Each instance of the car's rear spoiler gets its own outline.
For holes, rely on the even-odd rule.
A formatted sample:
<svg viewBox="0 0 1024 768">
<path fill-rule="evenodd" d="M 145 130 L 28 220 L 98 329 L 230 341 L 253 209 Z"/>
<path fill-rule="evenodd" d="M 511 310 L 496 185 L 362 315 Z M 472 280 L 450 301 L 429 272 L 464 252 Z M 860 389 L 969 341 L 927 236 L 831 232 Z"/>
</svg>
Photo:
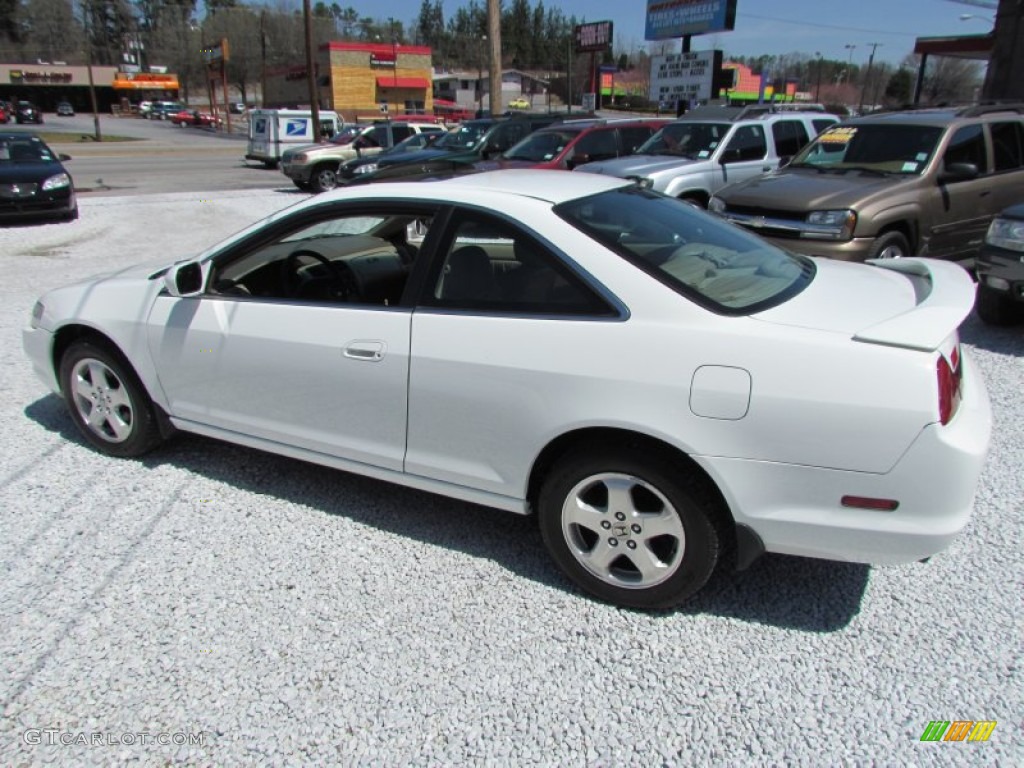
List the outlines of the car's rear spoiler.
<svg viewBox="0 0 1024 768">
<path fill-rule="evenodd" d="M 858 341 L 929 351 L 938 349 L 974 308 L 975 286 L 969 274 L 957 264 L 930 259 L 916 258 L 868 260 L 868 264 L 925 279 L 927 286 L 913 309 L 857 332 L 853 338 Z"/>
</svg>

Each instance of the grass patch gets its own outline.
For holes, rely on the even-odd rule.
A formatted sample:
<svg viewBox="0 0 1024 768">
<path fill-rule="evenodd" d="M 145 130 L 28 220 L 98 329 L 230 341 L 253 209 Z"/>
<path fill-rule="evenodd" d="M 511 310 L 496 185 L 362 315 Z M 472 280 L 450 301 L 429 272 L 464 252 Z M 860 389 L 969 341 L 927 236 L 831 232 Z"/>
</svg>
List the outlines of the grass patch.
<svg viewBox="0 0 1024 768">
<path fill-rule="evenodd" d="M 46 144 L 91 143 L 95 144 L 95 138 L 93 133 L 80 133 L 37 131 L 35 132 Z M 143 140 L 139 138 L 115 135 L 111 135 L 102 133 L 102 143 L 129 142 Z"/>
</svg>

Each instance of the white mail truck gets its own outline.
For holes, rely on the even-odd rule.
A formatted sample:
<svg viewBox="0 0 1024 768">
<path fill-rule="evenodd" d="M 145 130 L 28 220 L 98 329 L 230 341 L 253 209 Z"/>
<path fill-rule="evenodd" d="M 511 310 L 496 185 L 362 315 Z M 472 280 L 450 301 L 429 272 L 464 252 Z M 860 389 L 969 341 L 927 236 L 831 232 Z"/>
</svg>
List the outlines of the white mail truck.
<svg viewBox="0 0 1024 768">
<path fill-rule="evenodd" d="M 344 121 L 336 112 L 324 110 L 319 111 L 320 131 L 314 132 L 312 124 L 312 113 L 308 110 L 278 109 L 257 109 L 249 111 L 248 141 L 245 158 L 263 163 L 268 168 L 276 168 L 285 150 L 298 145 L 316 143 L 325 138 L 331 137 L 344 127 Z"/>
</svg>

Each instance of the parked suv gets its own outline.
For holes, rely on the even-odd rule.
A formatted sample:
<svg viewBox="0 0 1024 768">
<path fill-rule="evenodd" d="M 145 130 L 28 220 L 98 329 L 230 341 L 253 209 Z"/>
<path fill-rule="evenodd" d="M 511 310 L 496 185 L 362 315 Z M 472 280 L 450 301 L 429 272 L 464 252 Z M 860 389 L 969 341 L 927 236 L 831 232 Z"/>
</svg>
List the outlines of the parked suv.
<svg viewBox="0 0 1024 768">
<path fill-rule="evenodd" d="M 819 132 L 839 122 L 835 116 L 820 113 L 774 112 L 765 107 L 704 107 L 666 125 L 631 156 L 603 162 L 588 163 L 581 171 L 643 180 L 656 190 L 706 208 L 712 195 L 727 184 L 761 175 L 777 168 L 781 162 L 793 156 Z"/>
<path fill-rule="evenodd" d="M 645 119 L 595 119 L 569 120 L 534 131 L 495 159 L 477 163 L 476 167 L 482 170 L 513 168 L 529 168 L 569 170 L 590 162 L 608 160 L 632 154 L 666 123 L 666 119 L 649 118 Z"/>
<path fill-rule="evenodd" d="M 1003 210 L 991 223 L 985 238 L 985 242 L 975 262 L 975 269 L 978 281 L 976 309 L 981 319 L 988 324 L 1005 325 L 1024 321 L 1024 203 Z"/>
<path fill-rule="evenodd" d="M 168 120 L 170 116 L 187 109 L 187 107 L 184 103 L 175 101 L 154 101 L 148 111 L 144 115 L 145 119 L 157 120 Z"/>
<path fill-rule="evenodd" d="M 984 105 L 880 113 L 849 120 L 823 133 L 785 167 L 768 176 L 732 185 L 716 194 L 710 209 L 726 218 L 751 229 L 789 250 L 847 260 L 921 255 L 960 260 L 975 257 L 994 214 L 1017 201 L 1024 186 L 1024 106 Z"/>
<path fill-rule="evenodd" d="M 505 151 L 534 131 L 552 124 L 560 117 L 549 114 L 517 114 L 510 117 L 486 118 L 467 120 L 441 138 L 426 149 L 380 160 L 377 170 L 372 173 L 365 173 L 352 181 L 359 183 L 404 178 L 422 177 L 439 174 L 474 170 L 475 163 L 493 158 Z"/>
<path fill-rule="evenodd" d="M 308 189 L 319 193 L 336 187 L 338 183 L 337 173 L 340 163 L 358 157 L 375 155 L 414 134 L 425 132 L 444 132 L 443 126 L 431 123 L 381 122 L 367 126 L 354 138 L 319 144 L 311 144 L 292 148 L 285 151 L 281 159 L 281 170 L 299 189 Z"/>
</svg>

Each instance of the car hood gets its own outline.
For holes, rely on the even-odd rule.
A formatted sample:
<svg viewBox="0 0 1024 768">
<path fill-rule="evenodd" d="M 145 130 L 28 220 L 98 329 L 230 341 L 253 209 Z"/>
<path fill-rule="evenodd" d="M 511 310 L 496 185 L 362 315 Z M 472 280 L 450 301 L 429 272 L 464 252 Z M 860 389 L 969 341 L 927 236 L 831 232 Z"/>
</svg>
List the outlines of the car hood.
<svg viewBox="0 0 1024 768">
<path fill-rule="evenodd" d="M 590 173 L 596 173 L 624 178 L 635 176 L 646 176 L 668 170 L 675 169 L 698 162 L 703 162 L 676 156 L 640 155 L 631 155 L 613 160 L 591 162 L 579 167 L 575 170 Z"/>
<path fill-rule="evenodd" d="M 497 170 L 517 168 L 533 168 L 544 164 L 523 160 L 515 160 L 495 159 L 474 163 L 474 167 L 480 170 Z"/>
<path fill-rule="evenodd" d="M 473 151 L 464 148 L 448 150 L 443 148 L 429 148 L 421 150 L 403 153 L 381 158 L 378 164 L 382 167 L 390 165 L 421 163 L 440 158 L 448 159 L 453 158 L 462 158 L 473 154 Z"/>
<path fill-rule="evenodd" d="M 856 206 L 860 208 L 869 197 L 880 194 L 892 194 L 895 189 L 910 180 L 917 180 L 917 176 L 901 178 L 857 171 L 837 172 L 822 172 L 805 169 L 794 169 L 775 172 L 732 185 L 715 194 L 729 206 L 750 206 L 768 209 L 801 212 L 813 210 L 844 209 Z"/>
<path fill-rule="evenodd" d="M 863 264 L 815 258 L 816 274 L 808 286 L 800 293 L 782 304 L 755 315 L 755 319 L 782 325 L 827 331 L 848 336 L 858 341 L 923 350 L 937 349 L 955 330 L 972 309 L 974 301 L 974 285 L 968 273 L 957 264 L 919 258 L 876 260 Z"/>
<path fill-rule="evenodd" d="M 64 167 L 57 163 L 36 161 L 23 163 L 0 163 L 0 184 L 39 183 L 51 177 L 66 171 Z"/>
</svg>

